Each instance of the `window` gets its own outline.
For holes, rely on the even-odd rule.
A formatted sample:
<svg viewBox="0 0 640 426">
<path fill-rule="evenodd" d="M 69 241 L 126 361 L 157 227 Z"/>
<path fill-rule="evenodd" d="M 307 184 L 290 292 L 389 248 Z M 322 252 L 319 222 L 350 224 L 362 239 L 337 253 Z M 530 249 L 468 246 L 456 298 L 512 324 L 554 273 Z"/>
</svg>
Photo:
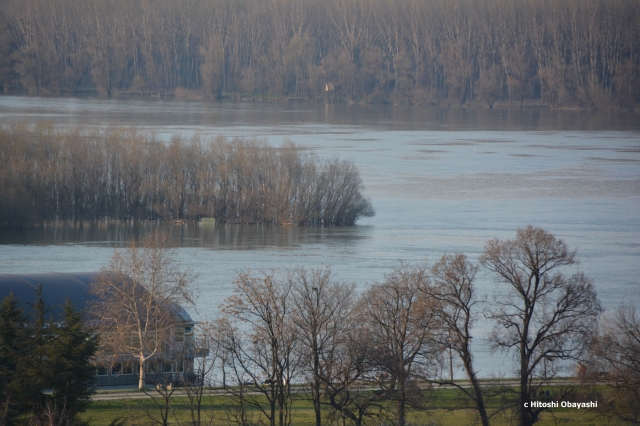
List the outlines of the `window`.
<svg viewBox="0 0 640 426">
<path fill-rule="evenodd" d="M 158 365 L 157 361 L 150 361 L 146 363 L 145 364 L 145 369 L 146 373 L 151 374 L 157 374 L 158 372 Z"/>
<path fill-rule="evenodd" d="M 140 341 L 139 336 L 137 333 L 133 332 L 131 332 L 127 338 L 127 345 L 133 347 L 139 347 L 140 345 Z"/>
<path fill-rule="evenodd" d="M 96 367 L 96 375 L 99 376 L 107 376 L 109 370 L 107 365 L 102 364 L 98 364 Z"/>
<path fill-rule="evenodd" d="M 162 372 L 165 373 L 171 373 L 172 371 L 172 363 L 169 361 L 161 361 L 162 363 Z"/>
<path fill-rule="evenodd" d="M 175 341 L 178 342 L 184 342 L 185 333 L 185 329 L 184 329 L 181 327 L 176 327 L 174 331 Z"/>
<path fill-rule="evenodd" d="M 132 375 L 133 373 L 133 365 L 130 363 L 116 363 L 112 365 L 111 370 L 111 375 L 115 376 L 118 375 Z"/>
<path fill-rule="evenodd" d="M 175 341 L 181 343 L 187 341 L 193 341 L 194 334 L 193 329 L 191 326 L 181 327 L 179 326 L 174 329 L 174 335 Z"/>
<path fill-rule="evenodd" d="M 194 332 L 192 327 L 190 326 L 186 327 L 185 328 L 185 337 L 186 341 L 193 341 L 194 339 Z"/>
<path fill-rule="evenodd" d="M 133 373 L 133 365 L 128 363 L 127 364 L 123 364 L 120 375 L 121 374 L 124 375 L 132 375 Z"/>
</svg>

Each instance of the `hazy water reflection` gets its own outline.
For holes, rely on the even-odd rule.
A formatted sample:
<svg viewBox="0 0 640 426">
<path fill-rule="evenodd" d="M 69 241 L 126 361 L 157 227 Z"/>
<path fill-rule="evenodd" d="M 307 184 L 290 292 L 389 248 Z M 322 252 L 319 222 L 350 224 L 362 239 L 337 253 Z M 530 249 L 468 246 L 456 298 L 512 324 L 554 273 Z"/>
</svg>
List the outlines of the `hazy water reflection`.
<svg viewBox="0 0 640 426">
<path fill-rule="evenodd" d="M 595 111 L 554 110 L 543 108 L 504 109 L 468 108 L 441 108 L 434 106 L 315 104 L 299 102 L 265 104 L 261 103 L 224 103 L 130 100 L 81 99 L 69 98 L 5 97 L 0 97 L 0 120 L 5 123 L 38 120 L 50 120 L 57 124 L 138 126 L 175 126 L 177 131 L 183 126 L 189 127 L 198 126 L 219 128 L 241 126 L 262 127 L 268 130 L 276 126 L 286 126 L 288 132 L 295 134 L 314 123 L 330 124 L 334 126 L 374 126 L 392 130 L 485 130 L 508 131 L 545 130 L 636 130 L 640 127 L 637 114 L 614 111 Z"/>
<path fill-rule="evenodd" d="M 61 221 L 42 224 L 28 229 L 0 231 L 0 244 L 19 245 L 43 245 L 98 244 L 102 246 L 117 248 L 124 248 L 133 240 L 137 241 L 155 230 L 159 230 L 169 235 L 169 243 L 172 248 L 191 247 L 232 250 L 291 249 L 310 244 L 352 244 L 367 237 L 366 232 L 372 228 L 367 226 L 353 227 L 301 227 L 291 226 L 216 224 L 218 225 L 202 225 L 198 223 L 174 223 L 98 221 Z"/>
</svg>

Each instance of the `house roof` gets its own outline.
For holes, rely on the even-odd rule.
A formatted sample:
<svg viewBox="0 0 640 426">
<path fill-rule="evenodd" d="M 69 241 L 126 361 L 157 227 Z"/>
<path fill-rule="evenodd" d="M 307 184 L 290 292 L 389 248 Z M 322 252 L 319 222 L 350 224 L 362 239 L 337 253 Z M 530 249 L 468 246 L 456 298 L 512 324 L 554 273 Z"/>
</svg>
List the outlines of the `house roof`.
<svg viewBox="0 0 640 426">
<path fill-rule="evenodd" d="M 32 311 L 32 306 L 36 300 L 36 291 L 38 286 L 42 285 L 42 297 L 46 308 L 50 310 L 50 314 L 55 318 L 61 316 L 62 307 L 68 298 L 77 310 L 84 310 L 89 302 L 94 301 L 95 297 L 89 293 L 91 282 L 105 272 L 75 272 L 73 273 L 51 273 L 29 274 L 0 274 L 0 302 L 12 292 L 18 301 L 18 305 L 28 314 Z M 191 316 L 178 304 L 174 310 L 184 322 L 192 322 Z"/>
<path fill-rule="evenodd" d="M 57 317 L 60 313 L 60 308 L 68 298 L 78 310 L 84 309 L 88 301 L 94 299 L 89 293 L 89 285 L 99 274 L 99 272 L 87 272 L 83 273 L 53 273 L 31 274 L 0 274 L 0 300 L 13 293 L 20 307 L 28 313 L 32 310 L 30 305 L 36 301 L 36 291 L 39 285 L 42 285 L 42 296 L 46 307 L 52 310 L 52 314 Z"/>
</svg>

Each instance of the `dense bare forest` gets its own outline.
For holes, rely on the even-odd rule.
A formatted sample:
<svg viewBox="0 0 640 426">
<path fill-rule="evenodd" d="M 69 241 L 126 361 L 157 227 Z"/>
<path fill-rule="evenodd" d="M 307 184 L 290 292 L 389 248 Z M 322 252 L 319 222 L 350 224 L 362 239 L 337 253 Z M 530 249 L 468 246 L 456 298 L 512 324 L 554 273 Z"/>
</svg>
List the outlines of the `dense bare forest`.
<svg viewBox="0 0 640 426">
<path fill-rule="evenodd" d="M 213 217 L 222 222 L 312 225 L 353 225 L 360 217 L 373 215 L 372 203 L 362 195 L 363 185 L 356 166 L 351 162 L 338 159 L 322 160 L 290 143 L 274 148 L 261 141 L 237 139 L 229 141 L 221 137 L 211 141 L 196 137 L 189 140 L 176 136 L 167 144 L 157 141 L 152 134 L 117 130 L 102 133 L 79 128 L 60 131 L 45 125 L 36 127 L 0 128 L 0 224 L 11 227 L 20 226 L 38 221 L 63 219 L 76 220 L 92 219 L 193 220 L 203 217 Z"/>
<path fill-rule="evenodd" d="M 25 90 L 35 94 L 97 92 L 107 96 L 126 94 L 244 99 L 317 99 L 325 96 L 329 101 L 463 104 L 470 102 L 492 106 L 497 102 L 591 108 L 636 108 L 640 99 L 640 2 L 630 0 L 181 0 L 5 0 L 0 3 L 0 84 L 5 92 Z"/>
</svg>

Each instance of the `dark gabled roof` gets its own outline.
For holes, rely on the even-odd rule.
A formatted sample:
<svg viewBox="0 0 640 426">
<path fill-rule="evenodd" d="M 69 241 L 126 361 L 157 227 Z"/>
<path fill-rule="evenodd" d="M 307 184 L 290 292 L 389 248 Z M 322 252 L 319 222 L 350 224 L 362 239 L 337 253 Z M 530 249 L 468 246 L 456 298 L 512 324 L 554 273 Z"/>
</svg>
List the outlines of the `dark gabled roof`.
<svg viewBox="0 0 640 426">
<path fill-rule="evenodd" d="M 32 306 L 36 300 L 36 290 L 41 284 L 42 288 L 42 295 L 45 307 L 54 318 L 61 318 L 61 308 L 68 298 L 76 310 L 84 310 L 89 302 L 96 299 L 89 292 L 91 282 L 105 272 L 80 272 L 78 273 L 52 273 L 30 274 L 0 274 L 0 302 L 12 292 L 18 301 L 18 305 L 29 315 L 32 311 Z M 182 320 L 186 322 L 192 322 L 191 317 L 181 306 L 177 306 L 175 310 Z"/>
</svg>

